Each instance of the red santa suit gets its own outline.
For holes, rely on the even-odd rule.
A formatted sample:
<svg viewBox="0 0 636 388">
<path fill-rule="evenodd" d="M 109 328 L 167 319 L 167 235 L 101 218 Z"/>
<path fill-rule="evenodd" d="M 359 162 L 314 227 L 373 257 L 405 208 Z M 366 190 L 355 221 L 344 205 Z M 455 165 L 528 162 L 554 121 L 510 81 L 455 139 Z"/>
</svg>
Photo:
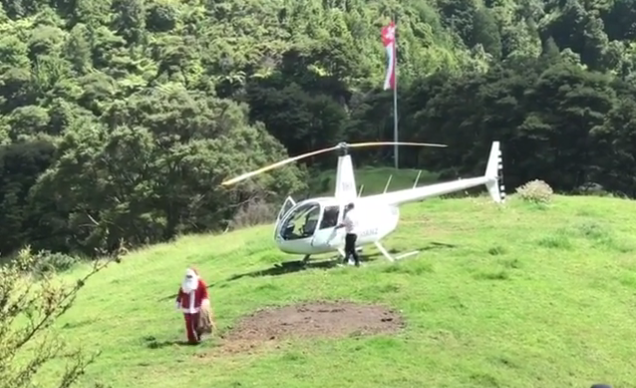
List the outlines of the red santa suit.
<svg viewBox="0 0 636 388">
<path fill-rule="evenodd" d="M 202 305 L 209 305 L 209 298 L 206 284 L 198 275 L 195 269 L 189 268 L 186 272 L 185 278 L 179 290 L 176 302 L 177 309 L 183 312 L 184 316 L 188 341 L 191 343 L 199 343 L 202 338 L 198 330 L 199 313 Z"/>
</svg>

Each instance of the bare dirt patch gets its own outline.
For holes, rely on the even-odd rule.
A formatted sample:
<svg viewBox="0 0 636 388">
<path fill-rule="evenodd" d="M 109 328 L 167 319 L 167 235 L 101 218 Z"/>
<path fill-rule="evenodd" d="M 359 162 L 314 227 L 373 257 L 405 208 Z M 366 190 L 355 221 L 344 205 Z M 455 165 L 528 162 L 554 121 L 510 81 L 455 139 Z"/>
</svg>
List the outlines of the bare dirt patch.
<svg viewBox="0 0 636 388">
<path fill-rule="evenodd" d="M 281 307 L 262 309 L 243 318 L 223 336 L 223 343 L 221 347 L 225 351 L 234 352 L 248 350 L 267 344 L 274 345 L 277 341 L 293 338 L 328 337 L 339 337 L 351 335 L 369 335 L 385 333 L 395 333 L 404 326 L 404 321 L 397 312 L 378 305 L 367 305 L 348 302 L 313 302 Z"/>
</svg>

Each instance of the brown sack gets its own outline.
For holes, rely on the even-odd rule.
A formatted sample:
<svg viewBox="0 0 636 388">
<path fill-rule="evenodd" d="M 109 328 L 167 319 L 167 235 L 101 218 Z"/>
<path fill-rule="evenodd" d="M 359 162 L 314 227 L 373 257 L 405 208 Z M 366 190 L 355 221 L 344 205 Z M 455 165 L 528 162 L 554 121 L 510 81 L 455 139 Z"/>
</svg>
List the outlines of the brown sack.
<svg viewBox="0 0 636 388">
<path fill-rule="evenodd" d="M 201 306 L 198 324 L 198 332 L 202 334 L 212 334 L 213 330 L 215 327 L 212 311 L 210 306 Z"/>
</svg>

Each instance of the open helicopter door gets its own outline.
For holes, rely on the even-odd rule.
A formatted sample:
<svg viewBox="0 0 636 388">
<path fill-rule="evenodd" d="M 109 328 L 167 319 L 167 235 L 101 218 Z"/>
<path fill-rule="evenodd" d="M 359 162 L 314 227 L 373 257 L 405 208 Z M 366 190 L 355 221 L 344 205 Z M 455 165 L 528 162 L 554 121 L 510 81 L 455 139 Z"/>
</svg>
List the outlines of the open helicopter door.
<svg viewBox="0 0 636 388">
<path fill-rule="evenodd" d="M 276 225 L 274 235 L 275 233 L 274 238 L 280 237 L 281 220 L 289 211 L 292 207 L 296 205 L 296 203 L 293 199 L 292 197 L 288 196 L 284 202 L 277 216 L 276 223 Z"/>
<path fill-rule="evenodd" d="M 322 207 L 322 213 L 318 221 L 318 226 L 316 229 L 311 243 L 312 247 L 318 248 L 327 249 L 333 244 L 337 242 L 336 238 L 339 231 L 336 227 L 341 220 L 342 205 L 335 205 L 331 206 Z"/>
</svg>

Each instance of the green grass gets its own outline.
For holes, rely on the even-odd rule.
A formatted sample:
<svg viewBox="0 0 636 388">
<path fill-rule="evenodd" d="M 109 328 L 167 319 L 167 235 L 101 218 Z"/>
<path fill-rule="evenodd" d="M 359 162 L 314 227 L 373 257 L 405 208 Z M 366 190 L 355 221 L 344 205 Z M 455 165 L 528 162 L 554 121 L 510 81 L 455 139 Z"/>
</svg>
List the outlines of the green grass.
<svg viewBox="0 0 636 388">
<path fill-rule="evenodd" d="M 397 170 L 389 167 L 375 167 L 365 166 L 355 168 L 356 184 L 359 190 L 362 185 L 363 187 L 362 195 L 365 196 L 384 192 L 388 179 L 391 178 L 388 189 L 388 191 L 394 191 L 413 187 L 418 176 L 419 170 L 411 169 L 401 169 Z M 319 193 L 319 195 L 333 195 L 335 184 L 335 169 L 322 172 L 318 174 L 311 180 L 309 185 L 312 193 Z M 438 182 L 438 174 L 422 170 L 417 186 L 420 186 Z"/>
<path fill-rule="evenodd" d="M 491 387 L 588 387 L 595 382 L 608 382 L 619 388 L 636 387 L 636 255 L 636 225 L 633 202 L 620 199 L 558 196 L 550 207 L 540 208 L 513 199 L 502 209 L 484 199 L 437 199 L 403 207 L 400 229 L 385 242 L 388 249 L 424 249 L 419 255 L 393 265 L 380 258 L 361 268 L 314 269 L 276 276 L 229 278 L 239 274 L 266 269 L 279 261 L 297 259 L 278 252 L 272 243 L 270 225 L 220 236 L 188 236 L 172 244 L 159 245 L 130 254 L 121 264 L 112 266 L 88 284 L 73 309 L 60 323 L 60 332 L 72 343 L 104 351 L 98 361 L 89 368 L 80 386 L 93 387 L 97 382 L 111 388 L 178 387 L 385 387 Z M 174 309 L 173 298 L 187 265 L 196 265 L 208 281 L 219 326 L 225 330 L 241 316 L 263 306 L 314 300 L 346 298 L 356 301 L 381 302 L 402 311 L 408 325 L 400 335 L 356 338 L 288 341 L 251 354 L 210 356 L 218 341 L 208 341 L 198 348 L 171 346 L 151 348 L 149 344 L 183 339 L 182 316 Z M 55 373 L 49 369 L 43 381 Z"/>
</svg>

